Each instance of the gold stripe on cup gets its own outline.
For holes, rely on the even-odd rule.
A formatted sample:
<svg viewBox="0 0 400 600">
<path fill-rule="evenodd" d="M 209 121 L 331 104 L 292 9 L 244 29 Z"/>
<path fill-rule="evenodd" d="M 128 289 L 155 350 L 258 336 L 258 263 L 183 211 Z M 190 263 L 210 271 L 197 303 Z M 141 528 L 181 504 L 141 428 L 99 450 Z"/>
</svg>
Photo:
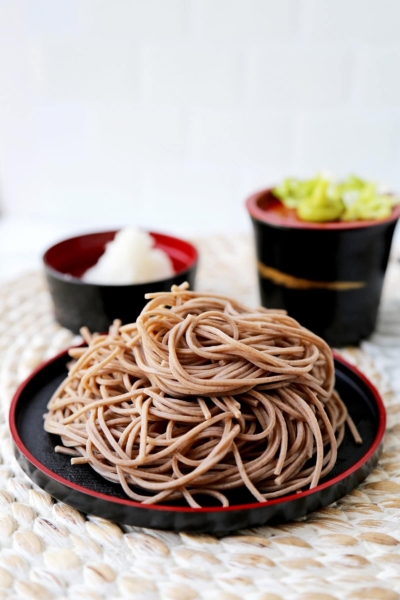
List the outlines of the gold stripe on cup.
<svg viewBox="0 0 400 600">
<path fill-rule="evenodd" d="M 314 289 L 320 289 L 338 291 L 345 291 L 355 289 L 359 289 L 365 287 L 366 283 L 361 281 L 335 281 L 331 282 L 315 281 L 297 277 L 283 272 L 277 269 L 268 266 L 259 261 L 258 262 L 258 270 L 262 277 L 270 280 L 274 283 L 288 288 L 301 290 Z"/>
</svg>

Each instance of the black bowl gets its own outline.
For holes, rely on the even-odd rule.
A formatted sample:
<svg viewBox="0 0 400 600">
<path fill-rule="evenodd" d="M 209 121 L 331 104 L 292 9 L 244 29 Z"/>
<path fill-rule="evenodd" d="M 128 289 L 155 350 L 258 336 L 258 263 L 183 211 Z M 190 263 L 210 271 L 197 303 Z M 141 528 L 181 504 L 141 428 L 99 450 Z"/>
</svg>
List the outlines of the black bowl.
<svg viewBox="0 0 400 600">
<path fill-rule="evenodd" d="M 395 227 L 400 214 L 400 206 L 395 207 L 390 217 L 381 221 L 367 221 L 312 223 L 299 221 L 294 210 L 287 210 L 269 189 L 250 196 L 246 204 L 252 219 L 255 236 L 261 299 L 262 305 L 271 308 L 283 308 L 304 326 L 321 336 L 332 346 L 355 345 L 372 333 L 375 327 L 383 283 Z"/>
<path fill-rule="evenodd" d="M 109 231 L 83 235 L 65 240 L 49 248 L 44 255 L 43 259 L 47 280 L 54 306 L 56 320 L 63 326 L 77 334 L 82 326 L 87 326 L 93 333 L 106 331 L 114 319 L 121 319 L 123 323 L 134 322 L 147 302 L 144 297 L 146 293 L 165 291 L 169 291 L 172 285 L 178 285 L 186 281 L 194 288 L 198 254 L 196 248 L 191 244 L 181 239 L 157 233 L 149 232 L 155 240 L 155 246 L 169 254 L 176 272 L 172 277 L 147 283 L 127 285 L 106 285 L 87 283 L 80 279 L 84 272 L 96 263 L 104 251 L 106 244 L 114 239 L 117 231 Z"/>
</svg>

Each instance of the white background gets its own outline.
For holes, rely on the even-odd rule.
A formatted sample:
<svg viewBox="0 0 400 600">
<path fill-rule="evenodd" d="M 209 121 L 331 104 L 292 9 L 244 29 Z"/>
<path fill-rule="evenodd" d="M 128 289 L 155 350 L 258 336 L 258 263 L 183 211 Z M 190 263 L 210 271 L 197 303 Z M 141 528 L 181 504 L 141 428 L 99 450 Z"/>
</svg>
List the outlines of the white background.
<svg viewBox="0 0 400 600">
<path fill-rule="evenodd" d="M 157 230 L 186 235 L 241 231 L 251 227 L 242 203 L 248 194 L 289 174 L 308 176 L 323 168 L 342 175 L 352 172 L 387 183 L 394 189 L 400 190 L 400 0 L 0 0 L 0 184 L 3 221 L 1 237 L 14 248 L 32 242 L 36 251 L 53 238 L 69 232 L 132 223 Z M 18 222 L 18 235 L 10 226 Z"/>
</svg>

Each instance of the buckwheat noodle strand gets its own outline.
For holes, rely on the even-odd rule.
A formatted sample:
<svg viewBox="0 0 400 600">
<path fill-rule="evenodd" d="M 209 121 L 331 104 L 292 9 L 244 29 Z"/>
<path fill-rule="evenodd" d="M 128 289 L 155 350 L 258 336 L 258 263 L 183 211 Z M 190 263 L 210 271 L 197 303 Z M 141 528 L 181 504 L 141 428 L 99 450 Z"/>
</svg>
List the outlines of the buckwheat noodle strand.
<svg viewBox="0 0 400 600">
<path fill-rule="evenodd" d="M 302 327 L 283 311 L 258 308 L 253 310 L 225 296 L 192 292 L 184 284 L 168 293 L 148 294 L 148 303 L 135 323 L 123 326 L 116 320 L 107 335 L 91 335 L 86 328 L 81 332 L 89 347 L 71 349 L 70 354 L 74 361 L 68 375 L 50 400 L 44 424 L 46 431 L 60 436 L 62 443 L 55 450 L 69 455 L 73 464 L 88 464 L 107 480 L 120 483 L 129 498 L 148 504 L 184 498 L 191 507 L 199 507 L 198 497 L 209 496 L 224 506 L 228 506 L 228 491 L 244 486 L 260 502 L 316 485 L 333 468 L 347 425 L 356 442 L 362 442 L 358 432 L 334 387 L 334 365 L 331 351 L 322 339 Z"/>
</svg>

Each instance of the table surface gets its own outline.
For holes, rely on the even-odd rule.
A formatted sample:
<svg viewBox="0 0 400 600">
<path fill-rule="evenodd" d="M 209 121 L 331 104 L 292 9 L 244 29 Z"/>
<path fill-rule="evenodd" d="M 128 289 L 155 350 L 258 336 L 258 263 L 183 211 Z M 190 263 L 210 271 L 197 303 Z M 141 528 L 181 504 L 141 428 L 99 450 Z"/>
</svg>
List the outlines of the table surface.
<svg viewBox="0 0 400 600">
<path fill-rule="evenodd" d="M 380 390 L 388 411 L 388 428 L 381 462 L 360 488 L 330 507 L 312 514 L 303 520 L 275 527 L 263 527 L 220 538 L 206 535 L 178 534 L 120 526 L 90 515 L 86 516 L 52 498 L 33 484 L 20 469 L 14 457 L 6 417 L 10 400 L 17 386 L 39 362 L 53 355 L 73 341 L 72 334 L 54 323 L 49 298 L 41 273 L 34 272 L 0 286 L 0 396 L 2 407 L 0 433 L 0 598 L 79 599 L 125 598 L 187 600 L 196 599 L 249 600 L 372 598 L 385 600 L 400 599 L 400 374 L 398 370 L 400 355 L 400 265 L 394 256 L 388 271 L 377 332 L 360 347 L 343 349 L 343 354 L 369 376 Z M 197 241 L 201 255 L 198 288 L 232 295 L 251 305 L 257 304 L 258 298 L 251 237 L 242 236 L 215 236 Z M 3 281 L 12 272 L 3 270 Z"/>
</svg>

